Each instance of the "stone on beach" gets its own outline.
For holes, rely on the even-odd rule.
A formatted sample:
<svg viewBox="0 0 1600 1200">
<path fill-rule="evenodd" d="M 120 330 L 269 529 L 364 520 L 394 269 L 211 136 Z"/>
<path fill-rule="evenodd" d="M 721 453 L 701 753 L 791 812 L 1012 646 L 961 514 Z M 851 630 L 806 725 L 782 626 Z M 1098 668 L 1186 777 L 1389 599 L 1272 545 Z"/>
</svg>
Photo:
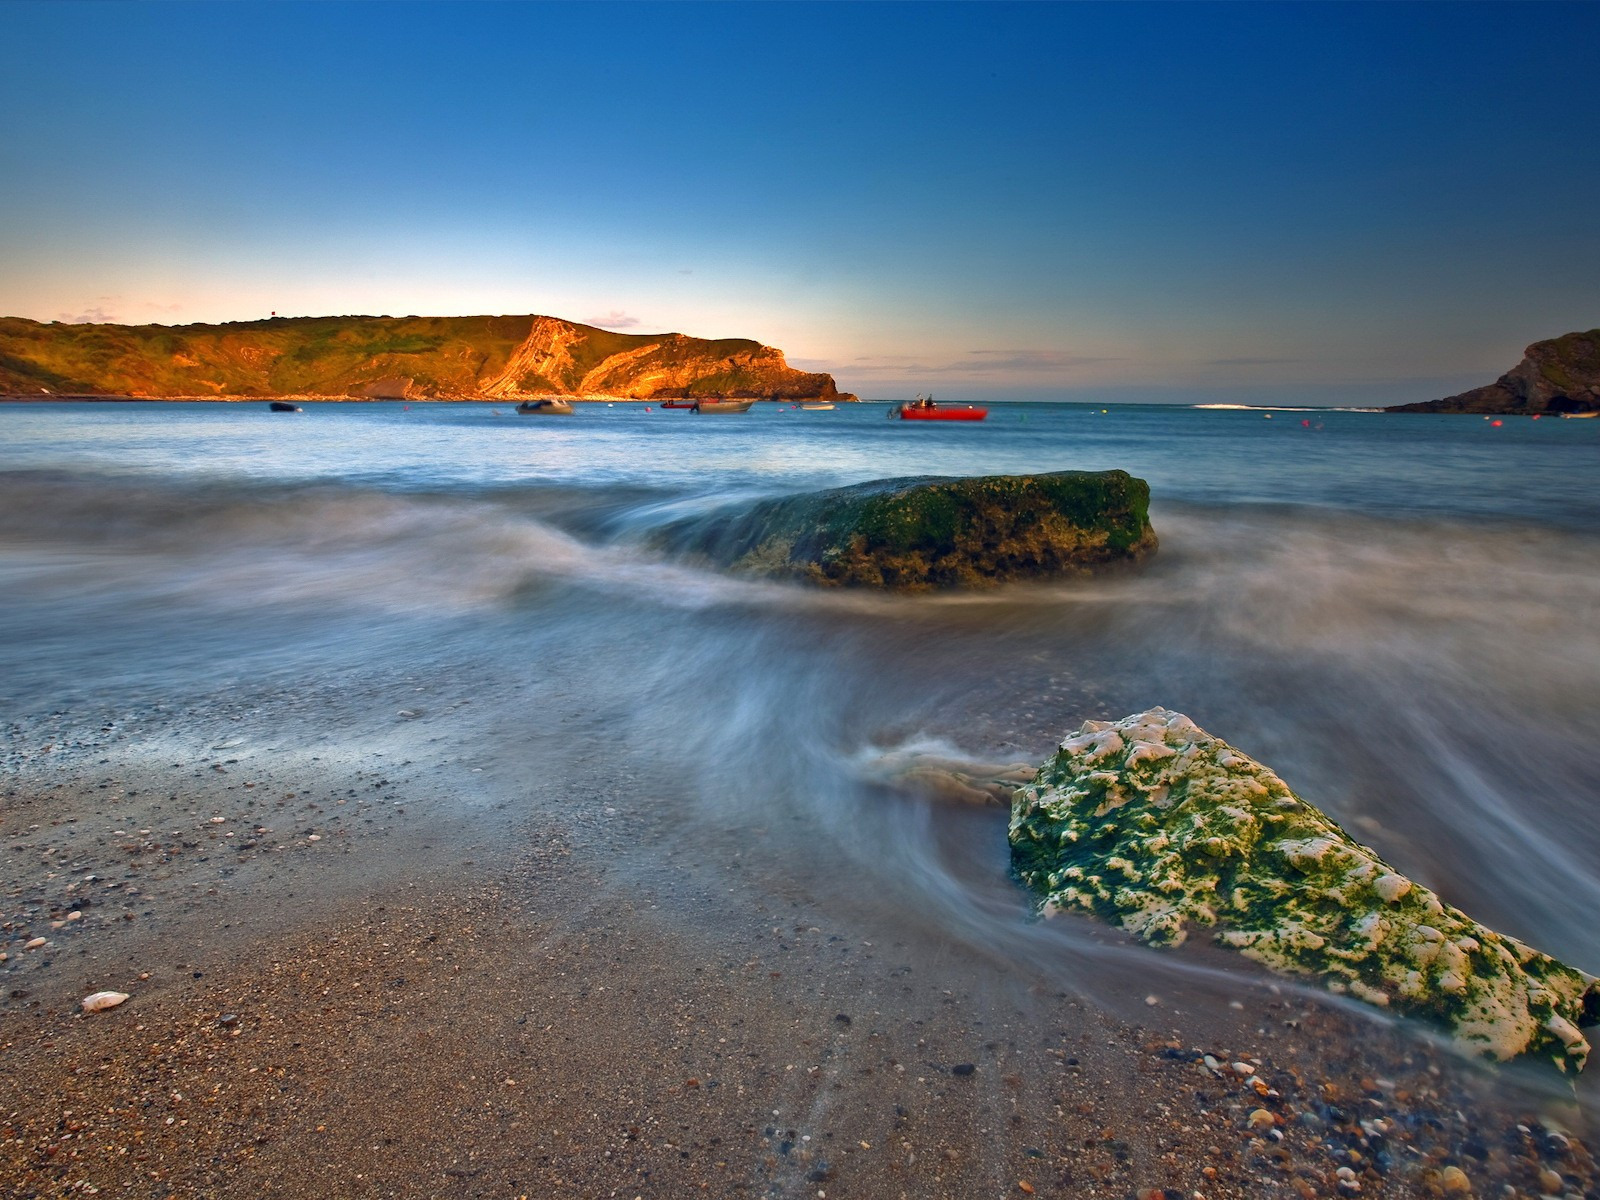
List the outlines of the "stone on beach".
<svg viewBox="0 0 1600 1200">
<path fill-rule="evenodd" d="M 130 998 L 129 994 L 121 992 L 108 990 L 96 992 L 84 997 L 80 1003 L 83 1011 L 87 1013 L 102 1011 L 119 1006 Z"/>
<path fill-rule="evenodd" d="M 668 526 L 656 539 L 665 548 L 693 554 L 742 573 L 799 580 L 825 586 L 849 586 L 908 591 L 989 586 L 1003 582 L 1082 573 L 1111 563 L 1137 559 L 1153 551 L 1158 543 L 1148 521 L 1149 485 L 1122 470 L 1100 472 L 1070 471 L 1020 476 L 890 479 L 763 501 L 731 514 L 721 511 Z"/>
<path fill-rule="evenodd" d="M 1087 721 L 1014 797 L 1009 833 L 1014 871 L 1040 898 L 1044 916 L 1070 907 L 1102 916 L 1152 945 L 1178 945 L 1192 926 L 1217 927 L 1216 941 L 1281 972 L 1320 977 L 1331 991 L 1442 1023 L 1461 1043 L 1499 1060 L 1526 1054 L 1547 1057 L 1563 1070 L 1581 1070 L 1590 1047 L 1578 1027 L 1600 1022 L 1600 981 L 1512 938 L 1489 930 L 1400 873 L 1293 792 L 1274 773 L 1175 712 L 1157 708 L 1114 723 Z"/>
</svg>

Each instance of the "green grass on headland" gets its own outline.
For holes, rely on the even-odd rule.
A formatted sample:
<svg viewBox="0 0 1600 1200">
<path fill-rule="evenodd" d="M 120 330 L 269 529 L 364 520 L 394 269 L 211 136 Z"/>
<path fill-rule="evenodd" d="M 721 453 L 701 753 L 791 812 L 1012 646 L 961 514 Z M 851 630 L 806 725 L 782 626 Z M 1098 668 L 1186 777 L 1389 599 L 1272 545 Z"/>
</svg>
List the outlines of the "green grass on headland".
<svg viewBox="0 0 1600 1200">
<path fill-rule="evenodd" d="M 172 327 L 42 323 L 20 318 L 0 318 L 0 395 L 97 394 L 158 398 L 179 397 L 354 396 L 400 394 L 415 399 L 504 398 L 537 393 L 637 395 L 641 398 L 677 395 L 726 395 L 792 398 L 838 395 L 831 377 L 791 370 L 779 352 L 747 339 L 706 340 L 679 335 L 622 334 L 552 318 L 529 316 L 419 317 L 344 316 L 296 318 Z"/>
</svg>

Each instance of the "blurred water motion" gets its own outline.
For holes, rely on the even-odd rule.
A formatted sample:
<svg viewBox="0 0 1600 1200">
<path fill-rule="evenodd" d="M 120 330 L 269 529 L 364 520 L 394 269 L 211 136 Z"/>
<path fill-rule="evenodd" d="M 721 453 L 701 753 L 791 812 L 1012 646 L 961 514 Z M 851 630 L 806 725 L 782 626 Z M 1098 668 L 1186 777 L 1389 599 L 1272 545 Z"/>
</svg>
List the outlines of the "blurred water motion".
<svg viewBox="0 0 1600 1200">
<path fill-rule="evenodd" d="M 13 714 L 105 699 L 192 694 L 222 679 L 235 688 L 387 664 L 471 680 L 487 700 L 472 718 L 509 774 L 548 775 L 597 757 L 630 763 L 630 797 L 695 853 L 822 881 L 838 902 L 934 928 L 1109 1002 L 1148 991 L 1151 974 L 1179 976 L 1186 991 L 1242 986 L 1217 955 L 1157 955 L 1076 918 L 1038 924 L 1007 875 L 1004 808 L 914 783 L 917 764 L 978 776 L 1045 757 L 1080 722 L 1166 705 L 1246 750 L 1400 867 L 1483 921 L 1589 970 L 1600 969 L 1600 703 L 1600 544 L 1594 536 L 1594 423 L 1542 422 L 1487 443 L 1482 423 L 1330 412 L 1318 434 L 1270 428 L 1250 414 L 1036 409 L 1012 426 L 1002 405 L 983 431 L 899 431 L 875 409 L 695 426 L 685 415 L 596 409 L 552 431 L 499 421 L 486 406 L 322 406 L 289 424 L 225 406 L 32 407 L 0 414 L 0 688 Z M 896 474 L 971 474 L 1110 465 L 1150 477 L 1162 550 L 1145 571 L 969 595 L 902 597 L 815 591 L 731 578 L 643 551 L 644 534 L 671 515 L 772 493 Z M 529 714 L 555 718 L 539 736 L 515 736 Z"/>
</svg>

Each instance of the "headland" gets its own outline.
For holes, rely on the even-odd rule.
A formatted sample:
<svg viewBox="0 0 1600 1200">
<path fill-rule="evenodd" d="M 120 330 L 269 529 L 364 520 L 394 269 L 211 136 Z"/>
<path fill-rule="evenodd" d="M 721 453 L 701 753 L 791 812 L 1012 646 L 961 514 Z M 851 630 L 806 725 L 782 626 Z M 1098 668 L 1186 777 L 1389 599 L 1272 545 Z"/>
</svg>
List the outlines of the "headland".
<svg viewBox="0 0 1600 1200">
<path fill-rule="evenodd" d="M 831 375 L 789 368 L 782 350 L 745 338 L 707 339 L 678 334 L 622 334 L 546 315 L 451 317 L 331 316 L 178 326 L 44 323 L 13 317 L 0 318 L 0 395 L 30 399 L 256 400 L 266 398 L 366 400 L 515 400 L 548 395 L 587 400 L 642 401 L 681 398 L 854 401 L 856 396 L 839 392 Z"/>
<path fill-rule="evenodd" d="M 1385 411 L 1408 413 L 1454 413 L 1528 415 L 1593 413 L 1600 410 L 1600 328 L 1582 332 L 1573 332 L 1527 346 L 1523 360 L 1493 383 L 1454 396 L 1391 407 Z"/>
</svg>

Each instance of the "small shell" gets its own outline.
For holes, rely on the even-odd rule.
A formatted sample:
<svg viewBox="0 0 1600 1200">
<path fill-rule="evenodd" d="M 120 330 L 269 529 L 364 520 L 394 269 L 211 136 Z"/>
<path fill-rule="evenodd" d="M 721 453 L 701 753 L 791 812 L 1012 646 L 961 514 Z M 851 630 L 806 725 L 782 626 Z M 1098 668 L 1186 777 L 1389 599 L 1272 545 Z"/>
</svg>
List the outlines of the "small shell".
<svg viewBox="0 0 1600 1200">
<path fill-rule="evenodd" d="M 117 1007 L 130 998 L 129 994 L 115 991 L 100 991 L 89 995 L 83 998 L 81 1005 L 84 1012 L 95 1012 Z"/>
</svg>

